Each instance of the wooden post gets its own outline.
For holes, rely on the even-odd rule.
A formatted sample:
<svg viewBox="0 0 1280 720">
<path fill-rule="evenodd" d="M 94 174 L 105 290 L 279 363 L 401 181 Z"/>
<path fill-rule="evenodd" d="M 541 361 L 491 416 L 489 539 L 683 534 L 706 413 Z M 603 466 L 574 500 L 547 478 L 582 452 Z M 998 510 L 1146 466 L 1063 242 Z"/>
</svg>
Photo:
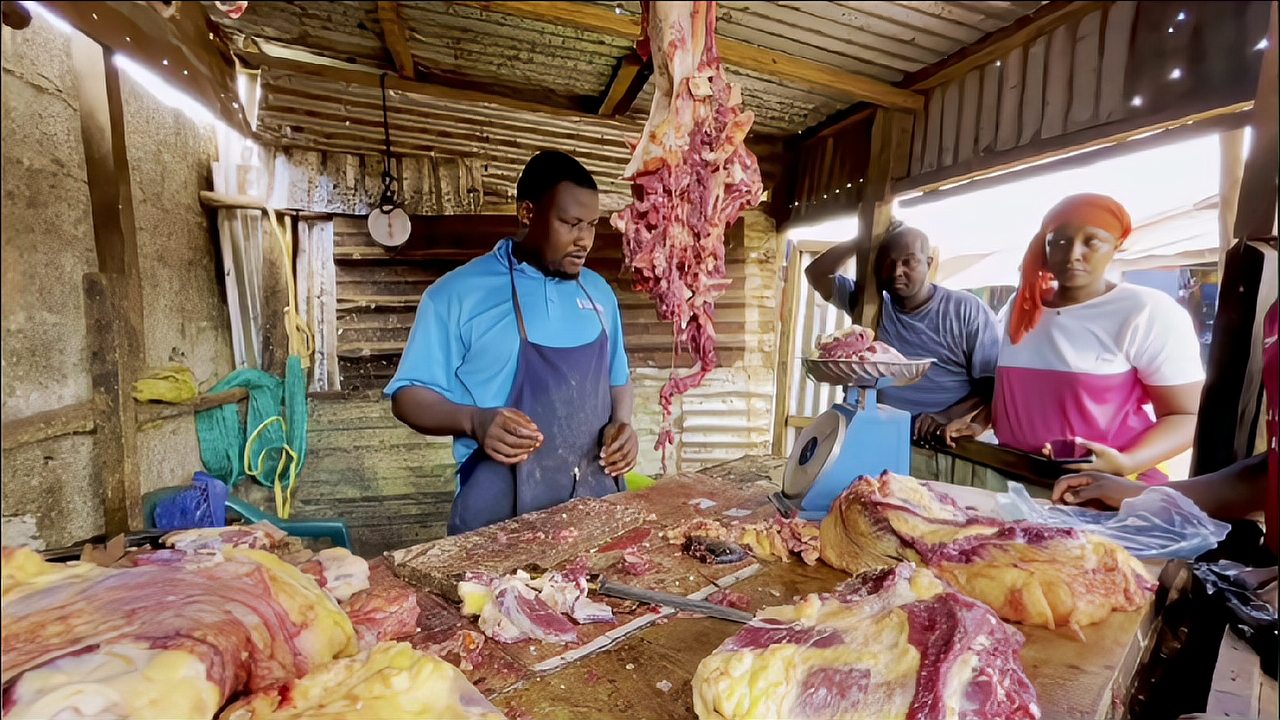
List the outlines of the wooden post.
<svg viewBox="0 0 1280 720">
<path fill-rule="evenodd" d="M 859 209 L 859 233 L 870 242 L 860 242 L 856 260 L 857 285 L 860 299 L 854 319 L 857 324 L 871 328 L 876 327 L 881 307 L 881 295 L 874 278 L 873 260 L 891 219 L 893 197 L 891 188 L 895 141 L 903 135 L 895 130 L 899 124 L 909 124 L 912 119 L 909 114 L 878 107 L 873 123 L 870 157 Z"/>
<path fill-rule="evenodd" d="M 110 52 L 83 35 L 72 38 L 72 56 L 79 92 L 81 126 L 99 272 L 84 275 L 86 332 L 90 347 L 90 371 L 94 393 L 102 410 L 94 442 L 93 474 L 103 491 L 105 531 L 110 535 L 142 527 L 135 407 L 130 395 L 132 382 L 138 377 L 145 357 L 142 296 L 119 75 Z"/>
<path fill-rule="evenodd" d="M 1237 239 L 1249 240 L 1271 236 L 1274 232 L 1277 214 L 1277 158 L 1280 151 L 1277 134 L 1277 124 L 1280 117 L 1280 100 L 1277 96 L 1277 85 L 1279 78 L 1277 41 L 1277 4 L 1272 2 L 1266 49 L 1262 61 L 1252 120 L 1253 134 L 1249 154 L 1245 161 L 1239 201 L 1236 211 L 1234 234 Z"/>
</svg>

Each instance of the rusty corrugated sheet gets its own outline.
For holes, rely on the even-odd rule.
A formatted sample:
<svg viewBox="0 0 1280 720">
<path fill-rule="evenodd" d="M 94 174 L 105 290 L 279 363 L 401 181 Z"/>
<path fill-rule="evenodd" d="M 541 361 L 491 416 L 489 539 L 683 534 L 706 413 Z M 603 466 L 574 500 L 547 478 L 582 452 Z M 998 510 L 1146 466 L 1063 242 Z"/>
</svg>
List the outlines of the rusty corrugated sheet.
<svg viewBox="0 0 1280 720">
<path fill-rule="evenodd" d="M 571 153 L 593 172 L 601 186 L 604 210 L 616 210 L 630 198 L 629 186 L 617 180 L 630 157 L 625 138 L 638 136 L 643 126 L 639 120 L 540 115 L 512 110 L 496 105 L 440 100 L 420 95 L 392 91 L 388 98 L 393 151 L 407 154 L 436 153 L 481 159 L 487 205 L 500 206 L 512 203 L 515 181 L 526 160 L 539 149 L 554 148 Z M 306 76 L 269 71 L 263 74 L 264 97 L 259 116 L 259 130 L 271 143 L 355 153 L 380 153 L 383 143 L 381 96 L 377 88 L 339 84 Z"/>
</svg>

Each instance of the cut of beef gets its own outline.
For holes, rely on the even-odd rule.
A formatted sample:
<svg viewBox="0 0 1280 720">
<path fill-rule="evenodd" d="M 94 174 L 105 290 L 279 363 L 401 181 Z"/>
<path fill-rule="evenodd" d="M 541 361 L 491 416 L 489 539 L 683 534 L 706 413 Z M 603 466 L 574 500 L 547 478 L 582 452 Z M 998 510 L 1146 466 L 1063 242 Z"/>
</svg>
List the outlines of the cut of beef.
<svg viewBox="0 0 1280 720">
<path fill-rule="evenodd" d="M 673 324 L 677 349 L 689 350 L 697 365 L 686 375 L 675 372 L 659 394 L 665 420 L 656 445 L 663 450 L 674 438 L 669 422 L 673 397 L 699 385 L 717 365 L 713 324 L 714 302 L 726 290 L 724 233 L 743 211 L 759 203 L 763 189 L 757 160 L 743 142 L 755 116 L 741 107 L 741 92 L 727 81 L 715 46 L 716 3 L 712 2 L 642 2 L 642 37 L 636 47 L 642 53 L 652 52 L 654 97 L 644 134 L 636 144 L 624 177 L 633 182 L 633 203 L 612 217 L 612 225 L 624 234 L 625 265 L 631 270 L 636 289 L 650 295 L 662 320 Z"/>
<path fill-rule="evenodd" d="M 701 662 L 693 678 L 694 708 L 699 718 L 722 720 L 751 717 L 804 718 L 815 720 L 862 717 L 889 720 L 1033 720 L 1040 715 L 1036 695 L 1021 666 L 1022 635 L 1000 621 L 990 609 L 951 590 L 928 570 L 906 563 L 857 577 L 830 594 L 806 596 L 795 605 L 768 608 Z"/>
</svg>

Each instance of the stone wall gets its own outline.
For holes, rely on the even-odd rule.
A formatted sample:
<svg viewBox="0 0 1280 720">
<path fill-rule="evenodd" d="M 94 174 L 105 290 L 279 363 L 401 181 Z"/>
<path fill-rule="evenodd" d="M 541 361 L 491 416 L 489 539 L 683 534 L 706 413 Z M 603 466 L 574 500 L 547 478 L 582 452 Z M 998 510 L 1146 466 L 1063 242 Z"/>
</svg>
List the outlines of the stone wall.
<svg viewBox="0 0 1280 720">
<path fill-rule="evenodd" d="M 90 399 L 81 276 L 97 267 L 79 114 L 78 90 L 72 69 L 69 36 L 37 15 L 25 31 L 3 28 L 3 217 L 2 221 L 3 395 L 0 412 L 6 422 Z M 125 121 L 143 291 L 146 364 L 151 367 L 179 361 L 192 369 L 203 390 L 233 369 L 228 323 L 212 235 L 197 195 L 209 186 L 210 163 L 214 153 L 214 131 L 161 102 L 122 72 Z M 3 540 L 55 547 L 102 532 L 102 491 L 90 483 L 92 435 L 64 436 L 3 453 Z M 138 434 L 143 491 L 186 482 L 200 465 L 193 420 L 188 416 L 142 428 Z"/>
</svg>

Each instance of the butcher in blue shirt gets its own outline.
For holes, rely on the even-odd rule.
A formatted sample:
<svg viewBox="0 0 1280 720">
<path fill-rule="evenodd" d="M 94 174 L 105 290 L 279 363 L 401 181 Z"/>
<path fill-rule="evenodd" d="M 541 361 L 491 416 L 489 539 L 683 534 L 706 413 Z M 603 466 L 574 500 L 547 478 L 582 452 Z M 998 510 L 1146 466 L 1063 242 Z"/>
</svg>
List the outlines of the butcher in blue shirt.
<svg viewBox="0 0 1280 720">
<path fill-rule="evenodd" d="M 928 237 L 920 230 L 895 221 L 886 233 L 873 261 L 873 276 L 884 303 L 875 336 L 909 359 L 935 359 L 924 377 L 912 385 L 880 389 L 879 402 L 913 414 L 913 435 L 919 440 L 937 442 L 949 421 L 973 412 L 990 402 L 1001 339 L 994 313 L 975 294 L 951 290 L 928 281 L 928 274 L 933 262 Z M 824 299 L 853 316 L 858 304 L 856 282 L 838 271 L 857 253 L 859 239 L 832 247 L 813 261 L 805 270 L 808 281 Z"/>
<path fill-rule="evenodd" d="M 397 419 L 425 435 L 453 436 L 459 483 L 447 527 L 455 535 L 582 496 L 597 497 L 625 489 L 622 477 L 635 466 L 639 442 L 631 425 L 633 400 L 617 298 L 604 278 L 585 267 L 600 215 L 597 186 L 591 174 L 576 160 L 563 152 L 543 151 L 529 159 L 516 185 L 517 234 L 499 241 L 492 251 L 443 276 L 424 292 L 398 370 L 385 390 Z"/>
</svg>

